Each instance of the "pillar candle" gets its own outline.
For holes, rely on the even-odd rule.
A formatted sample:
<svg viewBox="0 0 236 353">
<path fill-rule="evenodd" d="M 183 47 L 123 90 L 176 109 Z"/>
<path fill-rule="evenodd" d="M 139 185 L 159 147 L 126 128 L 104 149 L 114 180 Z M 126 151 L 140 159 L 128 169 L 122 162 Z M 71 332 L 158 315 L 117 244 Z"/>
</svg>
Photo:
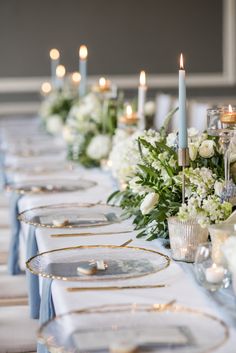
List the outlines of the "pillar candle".
<svg viewBox="0 0 236 353">
<path fill-rule="evenodd" d="M 83 97 L 86 93 L 87 83 L 87 57 L 88 53 L 87 48 L 85 45 L 81 45 L 79 51 L 79 59 L 80 57 L 79 64 L 79 70 L 81 77 L 79 88 L 79 97 Z"/>
<path fill-rule="evenodd" d="M 141 130 L 145 129 L 145 114 L 144 109 L 145 105 L 147 88 L 146 83 L 146 76 L 145 71 L 141 71 L 140 76 L 140 82 L 138 90 L 138 112 L 137 112 L 139 120 L 139 126 Z"/>
<path fill-rule="evenodd" d="M 51 49 L 49 54 L 51 59 L 51 78 L 52 86 L 55 87 L 57 86 L 57 82 L 56 69 L 60 62 L 60 54 L 58 50 L 54 48 L 55 49 Z"/>
<path fill-rule="evenodd" d="M 183 56 L 181 53 L 180 60 L 179 81 L 179 149 L 183 149 L 188 147 L 187 134 L 187 127 L 186 108 L 186 89 L 185 76 L 185 72 L 183 62 Z"/>
</svg>

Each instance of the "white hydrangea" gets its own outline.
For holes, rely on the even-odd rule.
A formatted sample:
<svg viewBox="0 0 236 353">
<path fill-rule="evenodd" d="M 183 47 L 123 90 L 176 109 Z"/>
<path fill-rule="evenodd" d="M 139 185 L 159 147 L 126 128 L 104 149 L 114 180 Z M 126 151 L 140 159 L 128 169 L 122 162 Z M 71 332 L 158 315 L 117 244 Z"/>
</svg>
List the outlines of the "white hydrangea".
<svg viewBox="0 0 236 353">
<path fill-rule="evenodd" d="M 111 149 L 112 144 L 111 139 L 112 138 L 108 135 L 99 134 L 101 135 L 97 135 L 92 138 L 87 148 L 86 154 L 92 159 L 96 160 L 100 160 L 104 158 L 107 158 Z"/>
<path fill-rule="evenodd" d="M 49 116 L 46 121 L 46 130 L 50 133 L 54 135 L 62 133 L 63 127 L 63 122 L 61 116 L 57 114 L 55 114 L 50 116 Z"/>
<path fill-rule="evenodd" d="M 128 182 L 130 178 L 134 176 L 137 170 L 137 164 L 141 163 L 141 159 L 137 141 L 139 137 L 141 137 L 154 146 L 155 142 L 159 142 L 161 140 L 161 136 L 159 132 L 150 129 L 150 130 L 142 132 L 143 131 L 138 131 L 130 135 L 126 132 L 120 129 L 117 129 L 114 137 L 113 138 L 113 145 L 112 150 L 109 157 L 109 162 L 113 176 L 119 180 L 119 182 Z M 142 146 L 143 155 L 147 157 L 151 157 L 149 152 L 146 148 Z"/>
</svg>

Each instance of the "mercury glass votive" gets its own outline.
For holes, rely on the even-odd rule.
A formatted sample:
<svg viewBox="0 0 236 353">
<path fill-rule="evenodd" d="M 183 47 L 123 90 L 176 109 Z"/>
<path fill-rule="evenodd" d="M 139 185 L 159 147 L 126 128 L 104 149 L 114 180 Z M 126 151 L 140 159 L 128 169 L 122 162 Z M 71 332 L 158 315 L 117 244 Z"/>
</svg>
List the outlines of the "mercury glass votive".
<svg viewBox="0 0 236 353">
<path fill-rule="evenodd" d="M 204 243 L 199 245 L 197 249 L 194 266 L 195 274 L 197 280 L 202 286 L 211 291 L 215 291 L 221 288 L 227 288 L 230 283 L 230 274 L 227 268 L 221 265 L 216 264 L 212 255 L 212 246 L 210 242 Z"/>
<path fill-rule="evenodd" d="M 175 217 L 169 217 L 168 220 L 168 225 L 170 244 L 171 249 L 172 257 L 175 260 L 187 262 L 194 262 L 196 251 L 199 244 L 207 241 L 208 235 L 208 229 L 203 228 L 199 225 L 195 219 L 193 219 L 186 221 L 182 221 Z"/>
</svg>

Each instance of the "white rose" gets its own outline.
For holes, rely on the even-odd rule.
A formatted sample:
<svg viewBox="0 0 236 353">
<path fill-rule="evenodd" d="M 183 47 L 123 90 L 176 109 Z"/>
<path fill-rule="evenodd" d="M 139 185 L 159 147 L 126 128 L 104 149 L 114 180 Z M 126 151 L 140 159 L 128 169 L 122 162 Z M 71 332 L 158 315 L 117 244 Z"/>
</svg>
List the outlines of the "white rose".
<svg viewBox="0 0 236 353">
<path fill-rule="evenodd" d="M 158 204 L 159 200 L 159 194 L 158 194 L 154 192 L 147 194 L 142 202 L 140 206 L 140 210 L 143 215 L 145 215 L 151 212 L 155 207 Z"/>
<path fill-rule="evenodd" d="M 195 160 L 197 156 L 198 150 L 197 146 L 193 143 L 189 143 L 189 156 L 192 161 L 194 161 Z"/>
<path fill-rule="evenodd" d="M 224 187 L 224 183 L 219 181 L 216 181 L 214 185 L 215 194 L 220 197 L 221 196 L 222 196 L 223 191 Z"/>
<path fill-rule="evenodd" d="M 155 108 L 156 110 L 155 103 L 154 101 L 148 101 L 145 103 L 144 110 L 145 115 L 150 116 L 154 115 L 155 113 Z"/>
<path fill-rule="evenodd" d="M 58 134 L 62 132 L 63 127 L 63 123 L 62 118 L 58 115 L 54 114 L 56 115 L 51 115 L 51 116 L 47 118 L 46 123 L 46 128 L 49 133 L 54 134 Z"/>
<path fill-rule="evenodd" d="M 96 160 L 100 160 L 103 158 L 107 158 L 110 151 L 112 145 L 110 136 L 106 135 L 98 135 L 94 137 L 93 137 L 90 142 L 87 148 L 87 155 L 92 159 Z"/>
<path fill-rule="evenodd" d="M 211 140 L 206 140 L 202 142 L 199 148 L 199 153 L 201 157 L 206 158 L 211 158 L 214 154 L 214 150 L 215 142 Z"/>
</svg>

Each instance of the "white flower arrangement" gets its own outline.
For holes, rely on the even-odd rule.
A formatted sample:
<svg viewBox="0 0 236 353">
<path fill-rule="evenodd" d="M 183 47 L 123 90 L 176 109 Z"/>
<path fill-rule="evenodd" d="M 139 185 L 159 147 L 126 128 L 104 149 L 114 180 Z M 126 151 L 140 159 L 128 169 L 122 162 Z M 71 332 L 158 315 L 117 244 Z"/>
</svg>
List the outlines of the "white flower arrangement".
<svg viewBox="0 0 236 353">
<path fill-rule="evenodd" d="M 69 149 L 69 157 L 87 167 L 99 166 L 102 160 L 107 158 L 111 149 L 111 137 L 114 132 L 116 125 L 116 117 L 110 113 L 110 106 L 113 102 L 102 100 L 100 95 L 91 92 L 78 101 L 74 102 L 68 116 L 64 137 L 68 143 Z"/>
<path fill-rule="evenodd" d="M 39 114 L 42 119 L 43 124 L 48 132 L 54 135 L 62 133 L 63 127 L 65 123 L 70 109 L 73 101 L 73 96 L 67 92 L 61 91 L 57 91 L 53 91 L 47 96 L 45 98 L 41 104 Z"/>
<path fill-rule="evenodd" d="M 228 218 L 232 211 L 232 205 L 222 198 L 224 186 L 223 182 L 224 170 L 223 155 L 217 138 L 213 138 L 204 133 L 200 133 L 192 127 L 188 132 L 188 140 L 190 148 L 190 168 L 185 168 L 186 190 L 186 202 L 182 205 L 182 169 L 178 166 L 177 151 L 178 136 L 175 132 L 167 135 L 151 130 L 121 139 L 115 137 L 114 141 L 118 140 L 114 145 L 110 158 L 112 162 L 113 175 L 124 179 L 127 185 L 126 190 L 118 191 L 112 194 L 109 199 L 119 201 L 120 205 L 128 216 L 135 216 L 134 221 L 136 228 L 141 230 L 138 236 L 148 236 L 150 240 L 159 237 L 168 238 L 167 217 L 177 216 L 182 220 L 196 219 L 201 226 L 205 227 L 213 223 L 219 223 Z M 125 172 L 121 169 L 125 167 Z"/>
</svg>

